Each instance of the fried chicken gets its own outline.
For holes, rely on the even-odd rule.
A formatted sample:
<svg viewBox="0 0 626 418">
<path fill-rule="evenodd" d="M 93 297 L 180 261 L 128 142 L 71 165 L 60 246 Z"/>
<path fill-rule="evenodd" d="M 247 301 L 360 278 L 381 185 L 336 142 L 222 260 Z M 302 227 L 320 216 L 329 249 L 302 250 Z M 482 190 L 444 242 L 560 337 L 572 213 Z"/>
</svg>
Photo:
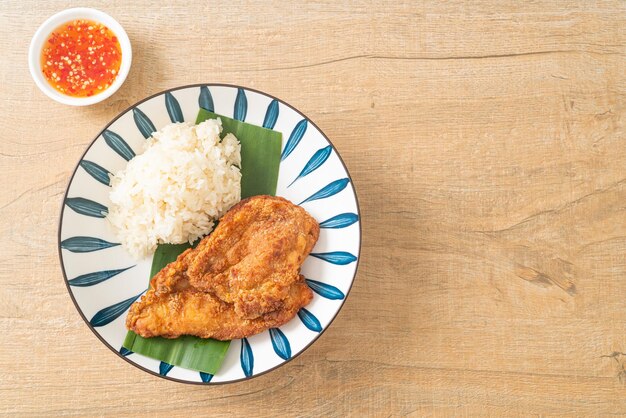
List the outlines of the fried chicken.
<svg viewBox="0 0 626 418">
<path fill-rule="evenodd" d="M 299 309 L 311 301 L 312 293 L 299 273 L 300 266 L 315 244 L 319 235 L 319 225 L 305 210 L 283 198 L 267 196 L 256 196 L 244 200 L 233 207 L 220 221 L 213 233 L 201 241 L 195 249 L 186 251 L 152 278 L 148 292 L 132 305 L 126 322 L 127 328 L 144 337 L 160 336 L 171 338 L 187 335 L 228 340 L 256 334 L 273 327 L 278 327 L 293 318 Z"/>
</svg>

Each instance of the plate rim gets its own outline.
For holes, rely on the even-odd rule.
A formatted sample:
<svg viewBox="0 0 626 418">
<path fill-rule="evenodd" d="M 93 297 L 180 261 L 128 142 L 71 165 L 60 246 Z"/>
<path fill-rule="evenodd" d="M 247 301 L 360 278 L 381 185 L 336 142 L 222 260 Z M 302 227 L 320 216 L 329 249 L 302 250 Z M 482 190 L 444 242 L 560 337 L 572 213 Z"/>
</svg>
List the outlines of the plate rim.
<svg viewBox="0 0 626 418">
<path fill-rule="evenodd" d="M 57 249 L 62 275 L 68 292 L 74 306 L 85 323 L 91 331 L 105 346 L 119 357 L 140 370 L 163 379 L 185 384 L 206 386 L 215 385 L 226 385 L 251 380 L 273 371 L 287 364 L 308 350 L 324 333 L 331 325 L 344 307 L 355 282 L 361 258 L 362 242 L 362 217 L 355 184 L 343 159 L 334 144 L 322 130 L 307 115 L 288 103 L 272 95 L 260 90 L 234 84 L 220 83 L 193 83 L 163 90 L 146 97 L 124 109 L 102 128 L 92 140 L 79 158 L 67 183 L 61 202 L 61 209 L 59 213 L 57 240 Z M 341 304 L 328 323 L 313 340 L 295 355 L 271 368 L 249 377 L 244 377 L 239 379 L 220 382 L 197 382 L 180 379 L 160 374 L 136 363 L 124 356 L 107 342 L 93 327 L 83 313 L 74 296 L 68 280 L 64 265 L 61 244 L 61 233 L 63 225 L 63 217 L 65 209 L 65 203 L 71 185 L 82 160 L 105 130 L 111 126 L 120 118 L 141 104 L 154 98 L 174 91 L 203 86 L 210 87 L 225 87 L 245 90 L 266 96 L 290 108 L 301 115 L 316 128 L 336 153 L 350 181 L 357 209 L 359 233 L 358 256 L 353 276 L 345 297 Z"/>
</svg>

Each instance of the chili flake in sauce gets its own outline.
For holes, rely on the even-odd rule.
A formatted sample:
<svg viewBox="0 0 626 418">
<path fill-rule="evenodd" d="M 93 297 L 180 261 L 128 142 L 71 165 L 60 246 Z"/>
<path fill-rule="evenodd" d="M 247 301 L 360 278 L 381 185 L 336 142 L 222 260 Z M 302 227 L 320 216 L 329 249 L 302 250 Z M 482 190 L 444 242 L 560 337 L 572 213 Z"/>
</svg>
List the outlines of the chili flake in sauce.
<svg viewBox="0 0 626 418">
<path fill-rule="evenodd" d="M 53 31 L 44 45 L 41 56 L 41 68 L 46 79 L 55 89 L 64 94 L 75 97 L 88 97 L 102 92 L 110 86 L 116 78 L 120 68 L 122 57 L 120 44 L 116 36 L 109 28 L 102 24 L 91 20 L 80 19 L 65 23 Z"/>
</svg>

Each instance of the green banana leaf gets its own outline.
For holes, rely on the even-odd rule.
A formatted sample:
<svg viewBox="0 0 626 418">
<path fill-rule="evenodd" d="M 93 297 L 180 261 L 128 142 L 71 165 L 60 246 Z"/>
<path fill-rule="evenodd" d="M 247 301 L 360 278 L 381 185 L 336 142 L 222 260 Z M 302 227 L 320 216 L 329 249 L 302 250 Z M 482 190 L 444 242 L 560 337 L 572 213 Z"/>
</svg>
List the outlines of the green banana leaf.
<svg viewBox="0 0 626 418">
<path fill-rule="evenodd" d="M 200 109 L 196 123 L 220 117 L 223 128 L 222 137 L 232 132 L 240 142 L 242 159 L 241 168 L 241 198 L 264 194 L 275 195 L 278 176 L 282 143 L 282 133 L 250 124 Z M 174 339 L 167 339 L 159 337 L 144 338 L 129 330 L 122 346 L 130 351 L 174 365 L 189 369 L 216 375 L 224 359 L 231 341 L 220 341 L 212 339 L 204 339 L 193 336 L 184 336 Z M 153 257 L 150 275 L 152 277 L 184 251 L 193 245 L 186 244 L 162 244 L 158 246 Z"/>
</svg>

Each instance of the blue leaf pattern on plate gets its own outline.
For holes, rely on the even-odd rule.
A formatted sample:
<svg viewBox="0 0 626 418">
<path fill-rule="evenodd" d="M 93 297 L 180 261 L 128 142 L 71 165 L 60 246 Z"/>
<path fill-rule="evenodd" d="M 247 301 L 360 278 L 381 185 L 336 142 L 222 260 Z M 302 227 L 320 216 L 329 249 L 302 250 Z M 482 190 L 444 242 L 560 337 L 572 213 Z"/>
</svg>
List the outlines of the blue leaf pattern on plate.
<svg viewBox="0 0 626 418">
<path fill-rule="evenodd" d="M 174 366 L 165 362 L 161 361 L 159 365 L 159 374 L 163 376 L 166 376 Z"/>
<path fill-rule="evenodd" d="M 298 316 L 306 327 L 310 330 L 317 332 L 321 332 L 322 328 L 320 323 L 318 319 L 309 311 L 302 307 L 298 312 Z"/>
<path fill-rule="evenodd" d="M 327 185 L 300 203 L 299 206 L 306 202 L 327 198 L 336 194 L 340 192 L 345 189 L 347 185 L 350 181 L 348 178 L 344 178 L 332 182 Z"/>
<path fill-rule="evenodd" d="M 129 350 L 126 348 L 122 346 L 119 351 L 120 354 L 125 357 L 131 354 L 133 354 L 133 351 Z"/>
<path fill-rule="evenodd" d="M 203 383 L 209 383 L 212 379 L 214 376 L 213 374 L 202 372 L 200 372 L 200 377 Z"/>
<path fill-rule="evenodd" d="M 171 122 L 184 122 L 183 114 L 180 106 L 176 98 L 168 91 L 165 95 L 165 103 L 168 114 L 170 118 Z"/>
<path fill-rule="evenodd" d="M 108 270 L 95 272 L 86 274 L 79 276 L 74 279 L 67 281 L 71 286 L 80 287 L 85 287 L 94 285 L 100 283 L 109 279 L 135 266 L 131 266 L 126 268 L 114 270 Z"/>
<path fill-rule="evenodd" d="M 101 183 L 108 186 L 110 185 L 110 172 L 99 165 L 93 162 L 86 160 L 81 160 L 79 164 L 83 169 L 95 179 Z"/>
<path fill-rule="evenodd" d="M 115 320 L 125 312 L 136 299 L 140 297 L 142 293 L 103 309 L 99 311 L 94 315 L 90 321 L 90 323 L 93 327 L 97 327 L 104 326 Z"/>
<path fill-rule="evenodd" d="M 156 128 L 148 117 L 138 108 L 133 108 L 133 118 L 137 127 L 142 135 L 146 139 L 150 138 L 155 131 L 156 133 Z"/>
<path fill-rule="evenodd" d="M 263 124 L 263 127 L 269 129 L 273 129 L 277 120 L 279 113 L 279 105 L 276 99 L 272 100 L 267 109 Z"/>
<path fill-rule="evenodd" d="M 291 349 L 290 344 L 287 338 L 281 330 L 277 328 L 271 328 L 269 331 L 272 343 L 273 348 L 278 356 L 285 360 L 289 359 L 291 356 Z"/>
<path fill-rule="evenodd" d="M 299 143 L 304 135 L 307 129 L 308 123 L 306 119 L 302 119 L 296 126 L 293 130 L 282 153 L 281 157 L 281 161 L 287 158 L 293 151 Z"/>
<path fill-rule="evenodd" d="M 83 253 L 96 251 L 112 247 L 119 246 L 119 243 L 112 243 L 98 238 L 82 236 L 75 236 L 62 241 L 60 245 L 62 249 L 65 249 L 75 253 Z"/>
<path fill-rule="evenodd" d="M 332 229 L 344 228 L 353 224 L 357 222 L 359 218 L 357 214 L 353 213 L 342 213 L 322 222 L 319 224 L 320 228 L 334 228 Z"/>
<path fill-rule="evenodd" d="M 246 377 L 250 377 L 253 373 L 254 363 L 254 359 L 252 350 L 247 338 L 242 338 L 241 342 L 240 363 Z"/>
<path fill-rule="evenodd" d="M 211 112 L 214 112 L 214 105 L 211 93 L 207 86 L 202 86 L 200 89 L 200 93 L 198 101 L 200 107 Z"/>
<path fill-rule="evenodd" d="M 80 214 L 93 217 L 101 218 L 105 218 L 109 209 L 105 206 L 93 201 L 79 197 L 75 198 L 67 198 L 65 202 L 71 209 Z"/>
<path fill-rule="evenodd" d="M 299 179 L 309 174 L 324 164 L 329 157 L 332 151 L 332 147 L 330 145 L 326 147 L 318 150 L 310 159 L 305 165 L 300 173 L 292 182 L 288 187 L 289 187 Z"/>
<path fill-rule="evenodd" d="M 247 112 L 247 99 L 244 90 L 240 88 L 238 88 L 237 94 L 234 106 L 234 114 L 233 118 L 240 121 L 245 121 L 246 116 Z"/>
<path fill-rule="evenodd" d="M 101 134 L 104 138 L 106 143 L 118 154 L 123 158 L 128 161 L 132 159 L 135 155 L 134 151 L 130 147 L 124 140 L 123 138 L 113 131 L 106 130 Z"/>
<path fill-rule="evenodd" d="M 340 265 L 346 265 L 352 263 L 358 259 L 352 254 L 348 252 L 340 251 L 334 251 L 336 252 L 320 253 L 310 253 L 311 256 L 318 258 L 333 264 Z"/>
<path fill-rule="evenodd" d="M 309 131 L 307 118 L 269 96 L 257 101 L 257 94 L 242 88 L 226 88 L 227 93 L 221 95 L 223 88 L 205 84 L 165 93 L 150 105 L 141 105 L 132 109 L 133 122 L 129 121 L 128 111 L 120 122 L 130 126 L 126 132 L 117 123 L 106 129 L 96 141 L 104 152 L 97 154 L 88 154 L 89 160 L 81 160 L 79 164 L 84 173 L 74 176 L 68 197 L 64 203 L 73 211 L 65 214 L 66 225 L 61 224 L 61 236 L 70 237 L 60 242 L 61 255 L 67 263 L 84 262 L 95 263 L 91 269 L 70 268 L 66 281 L 76 294 L 76 302 L 90 324 L 98 333 L 107 330 L 101 337 L 112 347 L 118 346 L 120 355 L 133 361 L 132 351 L 119 346 L 119 336 L 110 337 L 110 332 L 124 331 L 122 322 L 130 307 L 141 295 L 113 304 L 121 297 L 105 300 L 90 297 L 101 287 L 117 286 L 134 272 L 117 277 L 135 265 L 115 263 L 122 250 L 120 242 L 109 242 L 96 236 L 115 239 L 96 231 L 101 221 L 93 222 L 81 215 L 102 219 L 107 215 L 107 200 L 89 193 L 72 193 L 71 190 L 109 190 L 95 184 L 93 180 L 110 187 L 112 172 L 107 169 L 123 163 L 117 155 L 129 161 L 136 156 L 133 148 L 141 143 L 134 125 L 143 138 L 149 139 L 156 130 L 151 118 L 166 110 L 171 122 L 183 122 L 185 118 L 182 107 L 187 111 L 198 110 L 195 105 L 214 113 L 216 106 L 227 114 L 233 109 L 233 118 L 245 122 L 248 109 L 252 114 L 265 113 L 262 126 L 267 129 L 277 129 L 284 132 L 281 162 L 286 160 L 292 153 L 296 154 L 282 171 L 284 184 L 295 194 L 294 203 L 308 197 L 299 204 L 309 203 L 312 209 L 321 205 L 330 205 L 337 208 L 320 219 L 320 228 L 335 229 L 324 232 L 338 238 L 343 244 L 324 248 L 310 255 L 325 262 L 313 261 L 316 267 L 331 266 L 337 270 L 337 276 L 310 274 L 316 280 L 304 279 L 319 301 L 330 300 L 333 314 L 346 298 L 353 272 L 358 260 L 358 241 L 340 237 L 344 233 L 358 233 L 360 218 L 349 186 L 350 180 L 338 158 L 334 158 L 332 147 L 320 133 L 320 143 L 309 144 L 308 140 L 319 137 L 315 125 Z M 268 361 L 281 364 L 296 355 L 290 344 L 297 341 L 278 328 L 270 328 L 268 333 L 252 339 L 255 344 L 254 350 L 247 338 L 241 339 L 240 366 L 247 379 L 267 368 L 260 349 L 269 337 L 277 358 L 268 353 Z M 321 322 L 312 311 L 317 312 L 325 321 L 333 315 L 310 306 L 311 311 L 303 308 L 297 312 L 299 318 L 293 325 L 301 329 L 300 320 L 311 332 L 301 346 L 307 346 L 317 338 L 322 330 Z M 192 372 L 181 379 L 210 384 L 215 375 L 203 372 Z M 228 369 L 219 373 L 217 381 L 228 381 L 237 368 L 236 360 Z M 174 366 L 161 361 L 157 371 L 163 376 L 168 375 Z M 94 254 L 88 254 L 117 246 L 121 248 Z M 328 172 L 342 173 L 327 177 L 320 175 Z M 255 355 L 258 368 L 254 373 Z"/>
<path fill-rule="evenodd" d="M 331 285 L 321 282 L 309 279 L 305 279 L 306 282 L 311 289 L 318 294 L 323 297 L 332 300 L 341 300 L 345 298 L 345 296 L 343 292 L 337 288 Z"/>
</svg>

